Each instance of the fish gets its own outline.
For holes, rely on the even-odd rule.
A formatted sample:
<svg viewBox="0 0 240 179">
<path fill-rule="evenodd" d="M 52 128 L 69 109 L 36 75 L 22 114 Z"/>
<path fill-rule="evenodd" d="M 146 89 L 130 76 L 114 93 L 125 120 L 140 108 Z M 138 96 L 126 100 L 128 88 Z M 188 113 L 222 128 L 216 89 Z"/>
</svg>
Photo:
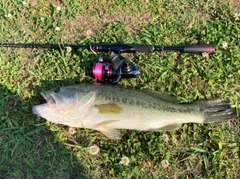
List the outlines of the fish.
<svg viewBox="0 0 240 179">
<path fill-rule="evenodd" d="M 51 122 L 77 128 L 86 128 L 99 131 L 111 139 L 121 139 L 121 134 L 118 129 L 145 131 L 155 131 L 159 132 L 164 131 L 170 131 L 179 129 L 184 123 L 208 123 L 221 122 L 233 119 L 236 117 L 236 110 L 231 107 L 229 100 L 223 98 L 219 98 L 207 100 L 201 100 L 188 104 L 182 104 L 172 95 L 162 92 L 147 90 L 135 89 L 120 87 L 116 85 L 95 85 L 82 84 L 70 86 L 59 87 L 46 91 L 40 93 L 47 102 L 43 104 L 35 105 L 32 109 L 33 113 Z"/>
</svg>

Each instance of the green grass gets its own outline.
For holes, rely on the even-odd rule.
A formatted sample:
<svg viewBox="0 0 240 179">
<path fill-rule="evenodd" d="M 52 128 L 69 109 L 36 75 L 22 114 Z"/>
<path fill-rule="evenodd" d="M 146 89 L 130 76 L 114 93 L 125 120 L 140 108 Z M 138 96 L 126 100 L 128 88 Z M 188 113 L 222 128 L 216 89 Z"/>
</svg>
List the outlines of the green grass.
<svg viewBox="0 0 240 179">
<path fill-rule="evenodd" d="M 168 135 L 168 141 L 163 141 L 163 133 L 149 132 L 121 131 L 124 138 L 120 141 L 109 140 L 99 132 L 86 129 L 77 129 L 77 134 L 70 135 L 68 127 L 50 123 L 32 114 L 31 110 L 32 106 L 45 102 L 38 93 L 57 86 L 93 82 L 90 75 L 93 62 L 101 55 L 81 50 L 69 53 L 59 50 L 20 49 L 0 48 L 0 178 L 88 178 L 227 178 L 238 178 L 240 174 L 240 124 L 238 119 L 216 124 L 185 124 L 180 130 L 164 133 Z M 127 54 L 126 56 L 139 67 L 141 74 L 138 78 L 121 81 L 120 85 L 135 88 L 162 91 L 175 95 L 180 102 L 192 102 L 199 99 L 222 97 L 230 99 L 232 107 L 236 107 L 239 117 L 240 75 L 240 19 L 235 19 L 235 13 L 239 13 L 240 3 L 236 0 L 207 1 L 201 0 L 165 1 L 151 0 L 131 1 L 127 0 L 107 1 L 82 1 L 72 0 L 48 2 L 44 1 L 26 1 L 28 5 L 23 5 L 22 1 L 11 1 L 1 0 L 0 5 L 0 43 L 72 43 L 87 44 L 103 42 L 110 43 L 118 42 L 152 44 L 161 46 L 202 43 L 212 43 L 216 45 L 216 52 L 207 59 L 199 55 L 181 54 L 174 52 L 168 52 L 145 54 Z M 100 147 L 100 153 L 96 155 L 89 154 L 89 147 L 95 144 Z M 125 166 L 119 163 L 122 156 L 127 156 L 130 160 L 129 165 Z M 165 168 L 160 164 L 164 160 L 169 161 L 169 165 Z M 222 42 L 227 42 L 227 48 L 223 48 Z M 60 31 L 55 31 L 56 27 L 60 27 Z M 61 10 L 56 10 L 59 5 Z M 10 18 L 5 16 L 11 14 Z"/>
</svg>

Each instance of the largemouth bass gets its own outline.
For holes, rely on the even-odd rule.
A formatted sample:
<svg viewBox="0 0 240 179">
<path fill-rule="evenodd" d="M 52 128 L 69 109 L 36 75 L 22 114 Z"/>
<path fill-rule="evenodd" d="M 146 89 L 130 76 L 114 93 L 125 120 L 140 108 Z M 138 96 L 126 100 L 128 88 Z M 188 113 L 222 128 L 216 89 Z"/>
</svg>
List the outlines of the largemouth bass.
<svg viewBox="0 0 240 179">
<path fill-rule="evenodd" d="M 184 123 L 208 123 L 219 122 L 235 118 L 236 116 L 235 110 L 231 108 L 228 100 L 224 99 L 203 100 L 190 104 L 178 104 L 177 100 L 172 96 L 164 93 L 152 91 L 128 89 L 115 86 L 97 85 L 80 85 L 76 86 L 58 87 L 57 88 L 40 93 L 46 99 L 47 103 L 39 105 L 33 107 L 33 113 L 38 115 L 54 123 L 62 124 L 73 127 L 94 129 L 99 131 L 111 139 L 120 139 L 121 135 L 116 129 L 126 129 L 144 131 L 166 131 L 179 129 Z"/>
</svg>

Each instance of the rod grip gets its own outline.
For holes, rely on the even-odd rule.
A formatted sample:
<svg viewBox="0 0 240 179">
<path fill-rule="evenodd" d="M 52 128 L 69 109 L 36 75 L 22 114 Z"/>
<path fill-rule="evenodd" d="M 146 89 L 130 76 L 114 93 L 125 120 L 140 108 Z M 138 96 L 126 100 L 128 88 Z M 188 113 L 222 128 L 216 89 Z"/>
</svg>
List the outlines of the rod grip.
<svg viewBox="0 0 240 179">
<path fill-rule="evenodd" d="M 213 53 L 215 50 L 215 46 L 212 44 L 197 44 L 195 45 L 185 46 L 183 51 L 186 53 L 202 53 L 204 52 L 209 53 Z"/>
</svg>

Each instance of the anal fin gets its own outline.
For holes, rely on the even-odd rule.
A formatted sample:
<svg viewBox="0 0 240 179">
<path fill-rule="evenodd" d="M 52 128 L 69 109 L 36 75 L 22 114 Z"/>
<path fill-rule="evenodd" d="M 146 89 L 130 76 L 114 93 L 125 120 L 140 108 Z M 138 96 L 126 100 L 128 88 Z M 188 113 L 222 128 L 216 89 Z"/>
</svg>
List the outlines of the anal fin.
<svg viewBox="0 0 240 179">
<path fill-rule="evenodd" d="M 121 135 L 120 132 L 115 129 L 110 128 L 106 125 L 113 123 L 113 122 L 117 122 L 117 120 L 108 120 L 110 121 L 105 121 L 101 122 L 96 125 L 96 130 L 97 130 L 103 133 L 103 134 L 111 139 L 119 139 L 117 140 L 121 139 Z"/>
<path fill-rule="evenodd" d="M 176 130 L 180 128 L 181 128 L 182 124 L 183 123 L 171 123 L 173 124 L 169 124 L 159 128 L 153 129 L 153 131 L 169 131 Z"/>
</svg>

